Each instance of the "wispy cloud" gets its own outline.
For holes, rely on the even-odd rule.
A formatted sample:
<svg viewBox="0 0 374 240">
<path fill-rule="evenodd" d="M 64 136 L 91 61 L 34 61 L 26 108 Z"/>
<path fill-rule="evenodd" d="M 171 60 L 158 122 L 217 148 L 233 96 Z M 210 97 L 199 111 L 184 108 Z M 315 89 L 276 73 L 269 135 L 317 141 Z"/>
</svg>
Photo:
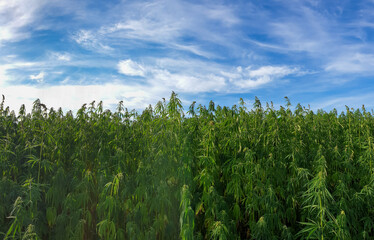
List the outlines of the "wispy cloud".
<svg viewBox="0 0 374 240">
<path fill-rule="evenodd" d="M 244 90 L 248 90 L 255 89 L 261 87 L 276 80 L 282 79 L 285 76 L 300 73 L 299 69 L 286 66 L 263 66 L 254 70 L 250 67 L 245 68 L 239 67 L 236 69 L 238 74 L 230 74 L 231 76 L 230 81 L 236 86 Z"/>
<path fill-rule="evenodd" d="M 346 106 L 357 109 L 361 108 L 364 105 L 367 110 L 373 109 L 374 108 L 374 104 L 372 102 L 372 97 L 374 96 L 374 92 L 364 92 L 359 94 L 355 93 L 349 93 L 345 94 L 348 96 L 332 96 L 324 98 L 319 101 L 310 104 L 315 109 L 330 109 L 335 108 L 339 110 L 340 111 L 345 111 Z"/>
<path fill-rule="evenodd" d="M 121 17 L 117 17 L 112 20 L 113 24 L 106 24 L 96 29 L 96 31 L 80 30 L 74 34 L 73 39 L 79 44 L 86 47 L 92 47 L 100 45 L 110 47 L 123 44 L 123 40 L 137 40 L 137 44 L 157 43 L 166 46 L 171 49 L 186 51 L 200 56 L 209 58 L 217 55 L 205 49 L 207 42 L 217 45 L 226 46 L 233 46 L 232 40 L 234 39 L 231 35 L 236 27 L 242 21 L 236 15 L 234 9 L 227 5 L 211 2 L 192 3 L 187 1 L 155 0 L 144 2 L 127 2 L 117 7 L 117 11 L 121 11 Z M 202 46 L 201 41 L 205 42 Z"/>
<path fill-rule="evenodd" d="M 60 61 L 68 62 L 71 61 L 72 57 L 71 54 L 67 53 L 61 53 L 57 52 L 53 54 L 56 59 Z"/>
<path fill-rule="evenodd" d="M 13 70 L 29 68 L 34 66 L 38 63 L 32 62 L 11 62 L 13 63 L 0 64 L 0 86 L 5 86 L 11 84 L 12 79 L 9 73 L 9 71 Z"/>
<path fill-rule="evenodd" d="M 331 72 L 338 74 L 352 73 L 359 74 L 367 74 L 373 72 L 373 49 L 374 45 L 371 41 L 367 41 L 364 28 L 369 27 L 368 23 L 374 16 L 369 16 L 363 11 L 356 15 L 351 15 L 348 22 L 343 15 L 350 11 L 349 6 L 345 6 L 349 1 L 341 4 L 329 6 L 327 2 L 319 1 L 292 1 L 294 3 L 283 7 L 285 13 L 275 16 L 263 14 L 265 25 L 263 30 L 268 40 L 261 41 L 250 39 L 247 41 L 269 51 L 294 55 L 306 54 L 307 59 L 307 63 L 315 65 L 327 74 Z M 364 6 L 369 9 L 374 9 L 364 1 L 357 4 Z M 325 76 L 328 81 L 328 75 Z"/>
<path fill-rule="evenodd" d="M 28 26 L 41 17 L 37 13 L 46 3 L 46 1 L 40 0 L 32 0 L 28 1 L 16 0 L 11 1 L 0 1 L 0 44 L 5 41 L 18 41 L 25 38 L 29 36 L 30 32 L 25 29 Z"/>
<path fill-rule="evenodd" d="M 349 53 L 344 55 L 340 55 L 340 56 L 330 61 L 327 65 L 325 69 L 328 71 L 331 71 L 343 73 L 374 73 L 374 54 L 366 54 L 357 52 L 355 53 Z"/>
<path fill-rule="evenodd" d="M 325 47 L 331 45 L 337 40 L 332 33 L 333 31 L 333 23 L 326 19 L 326 17 L 320 13 L 299 3 L 298 6 L 298 15 L 294 14 L 276 21 L 271 21 L 269 28 L 271 34 L 280 39 L 282 44 L 292 51 L 305 51 L 312 55 L 321 53 L 324 50 L 329 51 L 332 49 L 325 49 Z"/>
<path fill-rule="evenodd" d="M 276 66 L 263 66 L 265 67 L 261 67 L 255 70 L 248 69 L 249 76 L 252 77 L 274 76 L 281 77 L 294 73 L 298 71 L 298 69 L 294 68 L 290 68 L 286 66 L 280 66 L 282 67 Z"/>
<path fill-rule="evenodd" d="M 123 60 L 118 63 L 118 69 L 119 73 L 126 75 L 133 76 L 144 76 L 145 74 L 145 68 L 141 65 L 135 62 L 130 59 L 126 59 L 128 60 Z"/>
<path fill-rule="evenodd" d="M 112 51 L 114 49 L 109 46 L 102 43 L 102 36 L 98 33 L 93 33 L 92 31 L 88 30 L 79 30 L 79 31 L 75 33 L 72 37 L 73 40 L 84 47 L 88 49 L 93 50 L 98 52 L 102 52 L 107 53 Z"/>
<path fill-rule="evenodd" d="M 12 1 L 2 0 L 0 3 L 0 46 L 8 42 L 18 42 L 27 39 L 32 38 L 36 31 L 45 30 L 51 30 L 53 31 L 60 30 L 64 27 L 68 27 L 72 29 L 79 26 L 81 22 L 75 21 L 79 19 L 82 21 L 84 17 L 88 17 L 92 11 L 88 10 L 86 1 L 62 0 L 30 0 L 26 1 L 20 0 L 10 0 Z M 67 16 L 75 22 L 76 26 L 70 24 L 71 22 L 63 20 L 56 23 L 54 18 L 58 19 L 58 17 Z M 96 15 L 96 18 L 91 17 L 86 21 L 90 22 L 99 21 Z"/>
<path fill-rule="evenodd" d="M 226 85 L 225 78 L 212 73 L 206 75 L 202 74 L 198 74 L 194 75 L 182 73 L 171 73 L 169 70 L 155 69 L 152 72 L 152 78 L 149 82 L 152 86 L 157 87 L 164 86 L 162 87 L 170 91 L 172 90 L 183 93 L 190 93 L 213 92 L 218 92 L 223 90 Z"/>
</svg>

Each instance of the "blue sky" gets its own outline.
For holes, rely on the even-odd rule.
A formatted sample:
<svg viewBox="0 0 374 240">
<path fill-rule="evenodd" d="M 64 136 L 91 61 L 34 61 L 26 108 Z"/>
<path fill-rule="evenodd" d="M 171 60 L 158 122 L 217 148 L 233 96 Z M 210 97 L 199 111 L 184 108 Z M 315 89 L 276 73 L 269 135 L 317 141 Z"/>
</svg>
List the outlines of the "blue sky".
<svg viewBox="0 0 374 240">
<path fill-rule="evenodd" d="M 187 107 L 193 100 L 205 105 L 212 99 L 218 104 L 230 106 L 237 103 L 241 97 L 251 106 L 256 95 L 263 103 L 273 101 L 276 107 L 285 103 L 283 97 L 288 96 L 293 104 L 311 105 L 312 109 L 344 110 L 346 105 L 359 109 L 364 104 L 369 109 L 374 108 L 374 1 L 321 0 L 253 1 L 231 1 L 211 0 L 193 1 L 167 0 L 141 1 L 121 0 L 104 1 L 47 0 L 0 0 L 0 93 L 6 96 L 6 104 L 17 111 L 22 103 L 29 109 L 33 101 L 38 98 L 49 107 L 77 110 L 82 104 L 102 100 L 106 108 L 114 109 L 118 102 L 123 100 L 126 107 L 140 110 L 149 105 L 153 105 L 163 97 L 169 98 L 171 91 L 176 91 Z"/>
</svg>

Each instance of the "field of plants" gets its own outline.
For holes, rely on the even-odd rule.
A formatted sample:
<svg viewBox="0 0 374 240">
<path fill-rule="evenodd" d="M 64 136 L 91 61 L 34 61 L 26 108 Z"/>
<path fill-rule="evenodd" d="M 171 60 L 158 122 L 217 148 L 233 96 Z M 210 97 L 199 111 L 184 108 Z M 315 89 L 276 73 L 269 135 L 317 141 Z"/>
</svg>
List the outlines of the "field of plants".
<svg viewBox="0 0 374 240">
<path fill-rule="evenodd" d="M 28 114 L 22 105 L 18 113 L 10 111 L 3 99 L 0 110 L 0 238 L 9 239 L 253 239 L 374 239 L 374 115 L 364 108 L 357 110 L 347 108 L 343 113 L 319 111 L 315 112 L 299 105 L 292 107 L 287 97 L 284 108 L 275 109 L 271 103 L 265 106 L 256 98 L 253 105 L 249 107 L 241 100 L 240 104 L 229 107 L 216 106 L 212 101 L 208 106 L 192 104 L 185 112 L 176 94 L 172 93 L 168 101 L 160 101 L 156 106 L 147 108 L 141 113 L 129 111 L 120 102 L 115 112 L 103 109 L 102 102 L 84 105 L 75 113 L 48 108 L 37 99 Z"/>
</svg>

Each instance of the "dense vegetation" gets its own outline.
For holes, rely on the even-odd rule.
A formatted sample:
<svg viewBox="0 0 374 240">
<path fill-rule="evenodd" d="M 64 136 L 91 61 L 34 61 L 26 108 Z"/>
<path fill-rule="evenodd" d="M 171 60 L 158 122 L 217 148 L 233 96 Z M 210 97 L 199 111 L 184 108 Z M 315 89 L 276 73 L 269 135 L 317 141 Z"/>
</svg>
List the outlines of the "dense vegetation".
<svg viewBox="0 0 374 240">
<path fill-rule="evenodd" d="M 252 109 L 247 109 L 244 102 L 230 108 L 217 106 L 212 101 L 208 107 L 192 104 L 185 116 L 180 101 L 174 92 L 169 101 L 161 101 L 153 108 L 149 107 L 140 114 L 126 110 L 121 102 L 116 112 L 104 111 L 102 103 L 85 105 L 75 114 L 47 108 L 43 103 L 35 101 L 31 113 L 27 114 L 23 105 L 17 115 L 4 106 L 4 99 L 0 107 L 0 237 L 7 239 L 217 239 L 374 239 L 374 115 L 363 108 L 359 110 L 348 109 L 343 113 L 318 111 L 314 112 L 299 105 L 292 110 L 286 97 L 286 106 L 276 110 L 272 105 L 263 107 L 257 97 Z"/>
</svg>

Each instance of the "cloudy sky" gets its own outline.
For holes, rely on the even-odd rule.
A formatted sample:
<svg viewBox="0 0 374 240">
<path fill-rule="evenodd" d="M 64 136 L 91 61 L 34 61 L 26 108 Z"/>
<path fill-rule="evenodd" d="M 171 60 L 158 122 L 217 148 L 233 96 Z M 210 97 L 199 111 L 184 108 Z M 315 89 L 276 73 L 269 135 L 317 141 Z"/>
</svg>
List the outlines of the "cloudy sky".
<svg viewBox="0 0 374 240">
<path fill-rule="evenodd" d="M 241 97 L 251 106 L 256 95 L 263 103 L 273 101 L 275 105 L 284 104 L 284 96 L 288 96 L 295 107 L 297 103 L 317 109 L 330 110 L 335 107 L 342 111 L 345 105 L 357 108 L 363 104 L 370 109 L 374 107 L 374 1 L 336 0 L 289 0 L 285 1 L 239 0 L 235 1 L 207 0 L 194 1 L 166 0 L 141 1 L 121 0 L 98 1 L 93 0 L 0 0 L 0 93 L 6 96 L 6 105 L 17 111 L 23 102 L 29 110 L 33 100 L 38 98 L 49 107 L 77 110 L 84 103 L 103 100 L 105 107 L 113 109 L 121 99 L 127 108 L 140 110 L 164 97 L 168 98 L 173 90 L 178 93 L 186 107 L 193 101 L 204 104 L 213 99 L 217 104 L 230 106 L 237 103 Z"/>
</svg>

